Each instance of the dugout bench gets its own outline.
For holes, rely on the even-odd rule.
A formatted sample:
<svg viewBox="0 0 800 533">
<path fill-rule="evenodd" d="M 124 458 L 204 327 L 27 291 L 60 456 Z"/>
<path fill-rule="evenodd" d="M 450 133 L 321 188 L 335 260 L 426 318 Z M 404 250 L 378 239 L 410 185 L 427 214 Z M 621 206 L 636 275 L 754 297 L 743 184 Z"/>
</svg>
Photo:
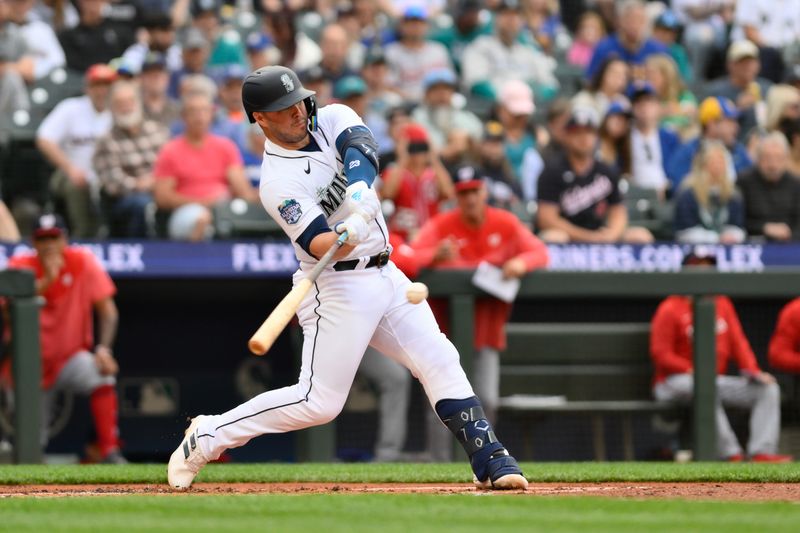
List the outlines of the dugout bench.
<svg viewBox="0 0 800 533">
<path fill-rule="evenodd" d="M 706 269 L 686 269 L 682 271 L 665 273 L 571 272 L 537 271 L 523 278 L 517 300 L 543 298 L 574 299 L 615 299 L 624 298 L 661 299 L 674 294 L 690 296 L 694 298 L 694 349 L 695 389 L 692 409 L 693 458 L 700 461 L 716 459 L 716 442 L 714 409 L 716 395 L 715 304 L 712 296 L 722 294 L 735 298 L 774 298 L 789 299 L 800 295 L 800 277 L 797 270 L 776 268 L 757 273 L 720 272 Z M 470 375 L 472 367 L 474 298 L 485 293 L 471 284 L 472 271 L 424 271 L 418 280 L 428 285 L 432 297 L 448 298 L 449 304 L 451 339 L 459 351 L 465 371 Z M 602 399 L 581 400 L 576 397 L 574 402 L 566 407 L 551 407 L 555 412 L 559 409 L 593 409 L 603 407 Z M 526 351 L 536 331 L 534 327 L 529 336 L 519 335 Z M 635 412 L 636 404 L 628 404 L 629 412 Z M 642 404 L 642 409 L 655 409 L 656 406 Z M 605 407 L 616 407 L 613 403 Z"/>
<path fill-rule="evenodd" d="M 653 401 L 651 392 L 652 366 L 649 354 L 650 323 L 508 323 L 507 327 L 508 347 L 501 357 L 500 410 L 510 418 L 527 420 L 553 415 L 588 416 L 591 423 L 594 460 L 607 461 L 605 430 L 605 419 L 610 416 L 620 417 L 621 422 L 623 458 L 628 461 L 634 460 L 633 416 L 639 414 L 679 416 L 686 410 L 673 404 Z M 525 456 L 532 457 L 535 439 L 529 424 L 519 424 L 524 430 Z"/>
</svg>

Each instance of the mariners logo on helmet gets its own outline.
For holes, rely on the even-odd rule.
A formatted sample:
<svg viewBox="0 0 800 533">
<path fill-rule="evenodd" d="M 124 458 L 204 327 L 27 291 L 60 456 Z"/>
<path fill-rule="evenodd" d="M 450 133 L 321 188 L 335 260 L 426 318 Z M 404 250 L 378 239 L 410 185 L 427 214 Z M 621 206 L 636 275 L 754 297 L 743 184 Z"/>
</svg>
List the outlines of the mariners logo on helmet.
<svg viewBox="0 0 800 533">
<path fill-rule="evenodd" d="M 294 83 L 290 76 L 287 74 L 283 74 L 280 79 L 283 84 L 285 89 L 287 93 L 291 93 L 294 89 L 295 88 Z"/>
</svg>

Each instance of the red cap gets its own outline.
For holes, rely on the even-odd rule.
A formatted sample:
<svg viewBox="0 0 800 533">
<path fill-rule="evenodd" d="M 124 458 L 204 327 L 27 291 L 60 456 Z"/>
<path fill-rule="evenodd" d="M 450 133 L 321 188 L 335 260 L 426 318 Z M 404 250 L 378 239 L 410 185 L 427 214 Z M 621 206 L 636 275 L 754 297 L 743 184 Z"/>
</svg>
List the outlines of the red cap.
<svg viewBox="0 0 800 533">
<path fill-rule="evenodd" d="M 105 64 L 94 64 L 88 68 L 85 74 L 86 83 L 111 83 L 117 79 L 117 71 L 111 67 Z"/>
<path fill-rule="evenodd" d="M 403 137 L 411 143 L 428 143 L 428 135 L 426 130 L 423 126 L 414 123 L 406 124 L 403 130 Z"/>
</svg>

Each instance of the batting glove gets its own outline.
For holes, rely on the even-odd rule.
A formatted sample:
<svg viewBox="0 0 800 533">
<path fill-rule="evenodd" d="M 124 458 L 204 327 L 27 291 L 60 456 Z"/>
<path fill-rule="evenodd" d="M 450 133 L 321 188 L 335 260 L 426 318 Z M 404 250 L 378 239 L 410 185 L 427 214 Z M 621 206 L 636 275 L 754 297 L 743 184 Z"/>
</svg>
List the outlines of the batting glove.
<svg viewBox="0 0 800 533">
<path fill-rule="evenodd" d="M 340 234 L 347 230 L 348 235 L 346 243 L 352 245 L 356 245 L 367 239 L 370 231 L 369 223 L 360 214 L 354 213 L 335 225 L 334 230 L 336 233 Z"/>
<path fill-rule="evenodd" d="M 363 181 L 359 181 L 346 187 L 346 192 L 344 204 L 348 212 L 352 214 L 359 214 L 368 222 L 376 218 L 381 208 L 376 192 Z"/>
</svg>

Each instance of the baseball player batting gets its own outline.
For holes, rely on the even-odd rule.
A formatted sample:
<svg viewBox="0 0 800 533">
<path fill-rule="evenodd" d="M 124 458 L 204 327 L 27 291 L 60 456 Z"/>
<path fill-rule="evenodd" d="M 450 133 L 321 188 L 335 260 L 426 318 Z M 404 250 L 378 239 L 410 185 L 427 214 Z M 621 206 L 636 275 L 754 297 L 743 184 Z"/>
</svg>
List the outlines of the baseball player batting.
<svg viewBox="0 0 800 533">
<path fill-rule="evenodd" d="M 261 167 L 260 196 L 264 207 L 292 241 L 300 266 L 292 280 L 297 286 L 346 230 L 348 237 L 316 280 L 296 312 L 304 335 L 300 375 L 297 384 L 263 393 L 221 415 L 200 415 L 192 420 L 183 440 L 168 461 L 168 484 L 179 489 L 188 488 L 201 468 L 230 448 L 242 446 L 258 435 L 292 431 L 329 422 L 341 412 L 364 351 L 369 345 L 407 367 L 420 381 L 439 418 L 457 438 L 469 456 L 476 486 L 483 489 L 526 489 L 527 483 L 516 460 L 509 454 L 498 439 L 460 365 L 457 350 L 440 331 L 428 304 L 412 305 L 404 293 L 411 281 L 391 262 L 387 228 L 373 185 L 378 169 L 376 140 L 357 114 L 348 107 L 334 103 L 317 110 L 314 92 L 303 87 L 294 71 L 277 65 L 254 70 L 245 80 L 242 90 L 243 106 L 251 123 L 258 123 L 266 135 L 264 159 Z"/>
</svg>

